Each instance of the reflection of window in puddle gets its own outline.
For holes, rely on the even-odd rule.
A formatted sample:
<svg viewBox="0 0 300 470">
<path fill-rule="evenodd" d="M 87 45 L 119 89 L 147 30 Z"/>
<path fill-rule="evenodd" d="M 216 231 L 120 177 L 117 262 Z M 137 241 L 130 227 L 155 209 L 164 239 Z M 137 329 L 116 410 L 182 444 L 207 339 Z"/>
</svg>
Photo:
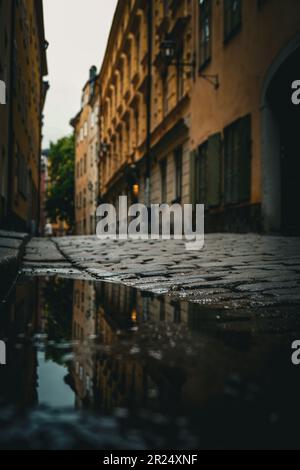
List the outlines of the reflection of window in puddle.
<svg viewBox="0 0 300 470">
<path fill-rule="evenodd" d="M 0 80 L 0 103 L 1 105 L 5 105 L 6 103 L 6 86 L 4 81 Z"/>
<path fill-rule="evenodd" d="M 181 321 L 181 311 L 179 303 L 178 305 L 177 303 L 174 307 L 174 314 L 173 319 L 174 317 L 174 323 L 175 323 L 179 324 Z"/>
<path fill-rule="evenodd" d="M 166 316 L 165 309 L 165 303 L 164 299 L 160 299 L 160 321 L 165 321 Z"/>
</svg>

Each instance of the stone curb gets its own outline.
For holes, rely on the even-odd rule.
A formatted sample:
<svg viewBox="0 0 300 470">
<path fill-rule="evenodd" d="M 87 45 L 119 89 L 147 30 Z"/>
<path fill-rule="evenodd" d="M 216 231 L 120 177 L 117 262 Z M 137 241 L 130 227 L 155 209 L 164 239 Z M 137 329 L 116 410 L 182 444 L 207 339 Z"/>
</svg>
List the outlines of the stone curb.
<svg viewBox="0 0 300 470">
<path fill-rule="evenodd" d="M 29 235 L 25 233 L 11 232 L 0 230 L 0 300 L 3 299 L 17 274 L 18 269 L 24 252 L 25 245 L 29 238 Z"/>
</svg>

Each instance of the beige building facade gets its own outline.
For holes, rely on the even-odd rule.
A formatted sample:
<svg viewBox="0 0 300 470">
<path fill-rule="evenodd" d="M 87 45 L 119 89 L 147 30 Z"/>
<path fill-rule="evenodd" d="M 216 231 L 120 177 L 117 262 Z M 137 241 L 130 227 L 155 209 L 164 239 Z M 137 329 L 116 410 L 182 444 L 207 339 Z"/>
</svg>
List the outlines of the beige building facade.
<svg viewBox="0 0 300 470">
<path fill-rule="evenodd" d="M 96 79 L 97 76 L 95 67 L 91 67 L 89 79 L 83 88 L 81 106 L 81 110 L 71 122 L 74 128 L 75 136 L 75 212 L 76 234 L 83 235 L 94 234 L 96 227 L 96 209 L 98 201 L 99 189 L 98 163 L 99 149 L 99 108 L 100 104 L 98 83 Z"/>
</svg>

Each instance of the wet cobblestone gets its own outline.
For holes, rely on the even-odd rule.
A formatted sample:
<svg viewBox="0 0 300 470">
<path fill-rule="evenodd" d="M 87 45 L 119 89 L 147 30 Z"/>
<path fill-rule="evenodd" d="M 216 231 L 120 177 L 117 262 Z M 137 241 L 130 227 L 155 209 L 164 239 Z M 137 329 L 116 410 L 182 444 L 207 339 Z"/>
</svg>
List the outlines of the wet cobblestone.
<svg viewBox="0 0 300 470">
<path fill-rule="evenodd" d="M 300 239 L 292 237 L 264 236 L 252 234 L 243 235 L 233 234 L 212 234 L 206 236 L 204 249 L 198 252 L 186 251 L 184 242 L 179 240 L 155 241 L 129 241 L 99 240 L 94 236 L 71 237 L 50 239 L 32 239 L 27 246 L 23 267 L 26 271 L 39 272 L 51 271 L 69 274 L 78 277 L 114 281 L 155 293 L 168 293 L 177 298 L 231 308 L 237 308 L 247 306 L 286 304 L 300 304 Z"/>
</svg>

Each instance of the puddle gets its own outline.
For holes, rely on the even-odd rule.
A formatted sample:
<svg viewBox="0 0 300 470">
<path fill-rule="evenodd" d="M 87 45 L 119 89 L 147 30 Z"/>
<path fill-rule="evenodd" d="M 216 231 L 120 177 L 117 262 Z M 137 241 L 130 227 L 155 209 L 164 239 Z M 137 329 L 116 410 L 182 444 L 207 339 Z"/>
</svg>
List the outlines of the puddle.
<svg viewBox="0 0 300 470">
<path fill-rule="evenodd" d="M 169 296 L 155 296 L 117 284 L 52 277 L 23 277 L 19 281 L 6 304 L 2 304 L 0 318 L 0 338 L 5 339 L 7 347 L 7 366 L 0 366 L 0 448 L 55 449 L 128 449 L 289 448 L 298 448 L 297 430 L 299 417 L 300 370 L 291 364 L 291 342 L 300 337 L 300 324 L 297 310 L 291 307 L 250 311 L 215 310 L 206 306 L 173 301 Z"/>
</svg>

